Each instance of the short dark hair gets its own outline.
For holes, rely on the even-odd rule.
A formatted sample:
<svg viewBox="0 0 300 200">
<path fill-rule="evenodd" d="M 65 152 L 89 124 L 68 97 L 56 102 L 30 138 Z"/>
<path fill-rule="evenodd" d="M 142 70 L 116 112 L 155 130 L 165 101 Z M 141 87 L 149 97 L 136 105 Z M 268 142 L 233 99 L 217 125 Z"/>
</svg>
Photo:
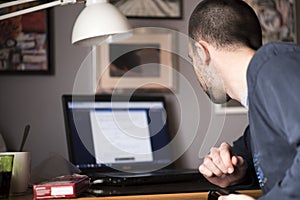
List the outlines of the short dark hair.
<svg viewBox="0 0 300 200">
<path fill-rule="evenodd" d="M 197 41 L 201 39 L 209 42 L 217 48 L 226 48 L 228 47 L 245 45 L 255 50 L 257 50 L 262 44 L 262 30 L 258 19 L 254 11 L 247 3 L 242 0 L 202 0 L 197 6 L 193 12 L 190 18 L 189 25 L 189 35 L 192 39 Z"/>
</svg>

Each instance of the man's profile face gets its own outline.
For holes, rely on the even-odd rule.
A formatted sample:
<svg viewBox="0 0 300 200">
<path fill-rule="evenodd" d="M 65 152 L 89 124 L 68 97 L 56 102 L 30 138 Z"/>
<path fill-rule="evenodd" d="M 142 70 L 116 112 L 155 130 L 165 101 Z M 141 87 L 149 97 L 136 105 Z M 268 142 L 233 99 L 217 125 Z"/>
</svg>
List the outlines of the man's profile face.
<svg viewBox="0 0 300 200">
<path fill-rule="evenodd" d="M 199 82 L 203 90 L 208 96 L 211 100 L 212 102 L 220 104 L 225 103 L 230 99 L 226 92 L 225 86 L 222 79 L 220 75 L 216 69 L 212 60 L 212 59 L 207 63 L 205 63 L 203 55 L 205 55 L 205 52 L 203 52 L 203 49 L 197 47 L 196 43 L 197 42 L 191 39 L 189 42 L 189 57 L 191 58 L 194 69 L 195 72 Z"/>
</svg>

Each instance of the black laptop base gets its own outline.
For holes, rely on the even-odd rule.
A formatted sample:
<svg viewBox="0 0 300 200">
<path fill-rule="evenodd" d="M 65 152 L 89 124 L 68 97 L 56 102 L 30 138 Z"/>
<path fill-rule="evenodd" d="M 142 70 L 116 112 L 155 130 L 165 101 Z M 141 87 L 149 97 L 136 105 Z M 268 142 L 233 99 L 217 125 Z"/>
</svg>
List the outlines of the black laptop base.
<svg viewBox="0 0 300 200">
<path fill-rule="evenodd" d="M 104 173 L 99 173 L 98 178 L 94 172 L 91 182 L 94 184 L 109 186 L 135 186 L 139 185 L 158 184 L 165 183 L 184 182 L 197 181 L 205 179 L 199 172 L 198 170 L 194 169 L 169 169 L 164 170 L 159 170 L 154 172 L 144 173 L 139 174 L 139 173 L 127 175 L 123 173 L 110 173 L 107 175 Z"/>
<path fill-rule="evenodd" d="M 217 187 L 208 182 L 204 180 L 197 180 L 199 181 L 179 182 L 170 183 L 152 184 L 135 185 L 119 186 L 103 186 L 96 185 L 92 186 L 89 190 L 89 194 L 90 193 L 95 196 L 113 196 L 136 195 L 159 194 L 177 193 L 192 192 L 202 192 L 217 189 Z"/>
<path fill-rule="evenodd" d="M 152 184 L 124 186 L 114 186 L 96 185 L 92 185 L 88 192 L 94 196 L 100 197 L 103 196 L 117 196 L 136 195 L 159 194 L 183 193 L 196 192 L 207 192 L 213 190 L 219 190 L 219 187 L 210 183 L 205 179 L 200 179 L 202 180 L 190 181 L 178 182 L 168 183 Z M 233 186 L 228 189 L 232 190 L 256 190 L 261 188 L 256 184 L 254 185 L 241 185 Z"/>
</svg>

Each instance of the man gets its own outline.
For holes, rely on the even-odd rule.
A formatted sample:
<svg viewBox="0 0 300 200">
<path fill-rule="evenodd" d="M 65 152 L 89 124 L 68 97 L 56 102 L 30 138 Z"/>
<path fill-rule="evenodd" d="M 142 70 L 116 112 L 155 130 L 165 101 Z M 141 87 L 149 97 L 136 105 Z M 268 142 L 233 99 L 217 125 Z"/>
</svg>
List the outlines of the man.
<svg viewBox="0 0 300 200">
<path fill-rule="evenodd" d="M 216 148 L 212 148 L 210 153 L 204 159 L 203 163 L 199 166 L 199 170 L 211 183 L 224 187 L 240 183 L 252 177 L 251 173 L 255 170 L 256 174 L 264 195 L 259 199 L 282 199 L 286 200 L 295 199 L 300 199 L 300 109 L 299 101 L 300 97 L 300 47 L 294 44 L 273 42 L 261 47 L 262 36 L 259 22 L 252 8 L 242 0 L 203 0 L 195 9 L 191 16 L 189 24 L 189 55 L 192 59 L 195 72 L 203 89 L 214 103 L 224 103 L 232 98 L 240 102 L 248 108 L 249 126 L 242 137 L 234 143 L 232 148 L 227 142 Z M 218 199 L 237 199 L 254 199 L 245 195 L 233 195 L 223 196 Z"/>
</svg>

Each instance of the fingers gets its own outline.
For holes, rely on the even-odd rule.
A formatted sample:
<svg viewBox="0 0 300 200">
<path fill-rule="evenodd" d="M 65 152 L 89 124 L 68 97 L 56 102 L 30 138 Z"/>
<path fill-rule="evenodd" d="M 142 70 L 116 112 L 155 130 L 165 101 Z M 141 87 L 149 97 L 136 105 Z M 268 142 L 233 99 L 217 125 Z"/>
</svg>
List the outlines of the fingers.
<svg viewBox="0 0 300 200">
<path fill-rule="evenodd" d="M 226 196 L 221 196 L 217 199 L 220 200 L 255 200 L 255 199 L 251 197 L 246 195 L 240 195 L 242 194 L 237 195 L 235 194 L 231 194 Z"/>
<path fill-rule="evenodd" d="M 224 164 L 225 169 L 224 170 L 228 173 L 230 174 L 233 173 L 234 169 L 232 162 L 231 155 L 232 157 L 231 153 L 230 149 L 231 149 L 230 145 L 226 143 L 222 143 L 220 146 L 220 155 L 222 160 Z"/>
<path fill-rule="evenodd" d="M 230 194 L 231 195 L 221 196 L 217 199 L 220 200 L 233 200 L 237 199 L 238 200 L 239 196 L 240 195 L 236 195 Z"/>
<path fill-rule="evenodd" d="M 230 149 L 231 149 L 230 145 L 226 143 L 222 143 L 219 148 L 214 148 L 216 147 L 211 148 L 211 151 L 209 155 L 205 157 L 202 165 L 200 165 L 199 170 L 203 175 L 210 177 L 214 175 L 219 176 L 223 174 L 229 174 L 233 173 L 234 169 L 232 161 Z"/>
<path fill-rule="evenodd" d="M 245 163 L 244 159 L 242 157 L 238 156 L 232 156 L 231 161 L 232 159 L 232 164 L 237 167 L 243 166 Z"/>
<path fill-rule="evenodd" d="M 202 166 L 201 164 L 199 168 L 200 173 L 201 173 L 206 176 L 209 177 L 211 177 L 215 175 L 217 176 L 221 176 L 223 173 L 219 168 L 213 161 L 210 156 L 206 156 L 204 159 Z"/>
</svg>

